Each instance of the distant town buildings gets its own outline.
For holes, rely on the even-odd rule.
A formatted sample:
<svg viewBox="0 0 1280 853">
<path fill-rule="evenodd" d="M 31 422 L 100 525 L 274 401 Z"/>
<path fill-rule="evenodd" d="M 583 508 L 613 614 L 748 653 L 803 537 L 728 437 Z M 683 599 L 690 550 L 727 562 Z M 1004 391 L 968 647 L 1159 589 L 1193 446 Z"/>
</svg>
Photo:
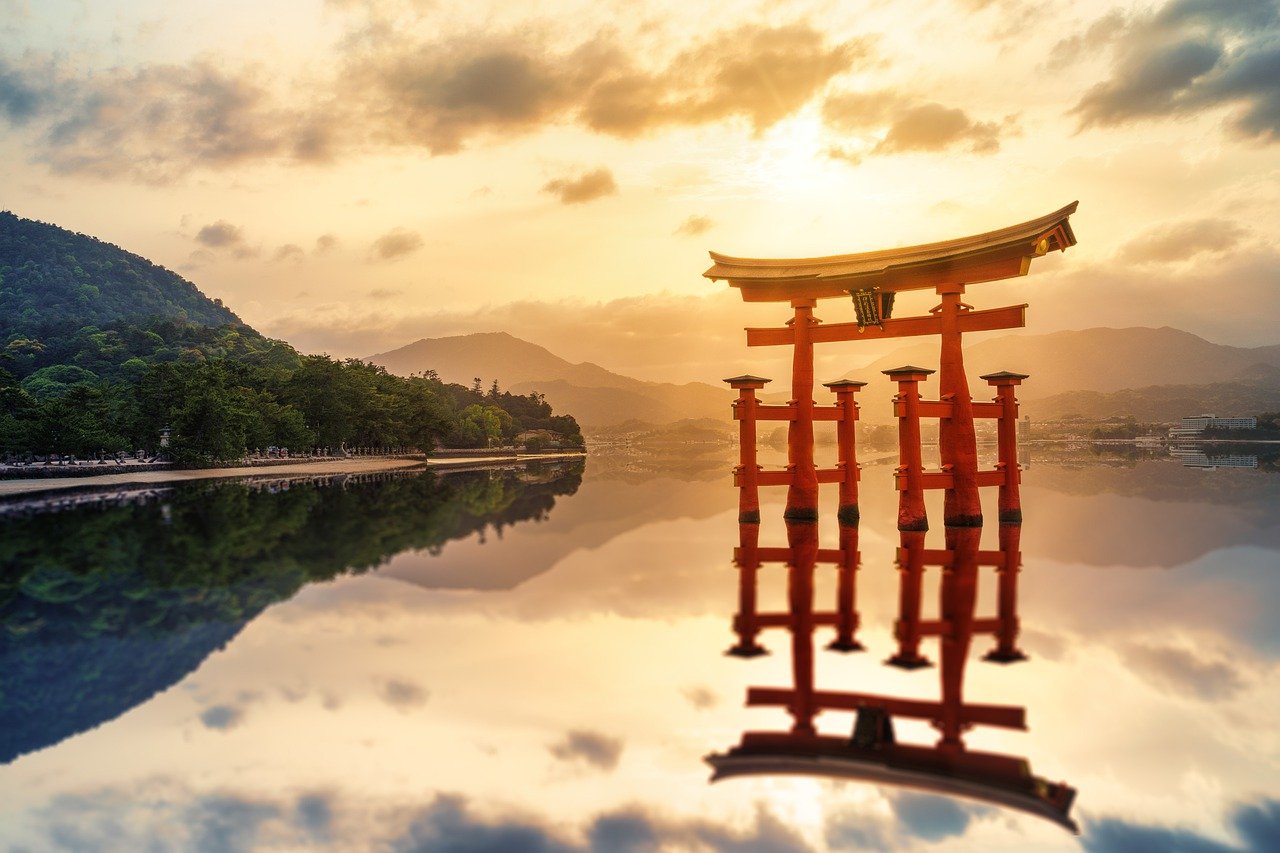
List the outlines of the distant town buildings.
<svg viewBox="0 0 1280 853">
<path fill-rule="evenodd" d="M 1257 417 L 1232 417 L 1220 418 L 1213 414 L 1204 414 L 1196 416 L 1182 418 L 1180 425 L 1170 429 L 1169 435 L 1170 439 L 1201 437 L 1206 430 L 1251 430 L 1257 428 Z"/>
</svg>

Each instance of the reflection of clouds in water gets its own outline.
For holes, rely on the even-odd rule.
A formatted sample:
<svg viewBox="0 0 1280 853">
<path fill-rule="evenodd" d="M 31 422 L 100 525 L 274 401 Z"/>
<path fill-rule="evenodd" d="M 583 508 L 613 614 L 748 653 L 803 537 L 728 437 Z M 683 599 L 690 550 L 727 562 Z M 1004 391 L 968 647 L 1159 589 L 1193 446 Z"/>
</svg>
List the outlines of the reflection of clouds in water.
<svg viewBox="0 0 1280 853">
<path fill-rule="evenodd" d="M 1158 687 L 1182 693 L 1190 692 L 1200 699 L 1208 701 L 1231 698 L 1247 684 L 1239 667 L 1228 661 L 1220 659 L 1208 659 L 1192 650 L 1175 646 L 1132 643 L 1120 648 L 1120 655 L 1125 664 Z"/>
<path fill-rule="evenodd" d="M 346 804 L 336 792 L 305 792 L 295 796 L 259 797 L 243 793 L 194 794 L 172 779 L 155 777 L 133 788 L 106 788 L 83 794 L 58 796 L 31 814 L 31 821 L 10 839 L 17 847 L 37 849 L 195 851 L 214 853 L 259 849 L 310 849 L 318 844 L 337 849 L 386 849 L 398 851 L 499 851 L 585 853 L 664 849 L 728 851 L 732 853 L 797 853 L 810 849 L 800 836 L 760 805 L 749 823 L 738 828 L 703 819 L 675 819 L 634 806 L 589 815 L 577 832 L 565 825 L 454 794 L 437 794 L 426 807 L 410 808 L 387 805 L 372 810 Z"/>
<path fill-rule="evenodd" d="M 1085 849 L 1094 853 L 1130 853 L 1134 851 L 1180 851 L 1186 853 L 1266 853 L 1280 849 L 1280 800 L 1260 798 L 1257 802 L 1237 804 L 1231 811 L 1226 824 L 1238 839 L 1237 843 L 1225 844 L 1188 829 L 1176 829 L 1132 823 L 1123 819 L 1107 818 L 1087 822 L 1082 842 Z"/>
<path fill-rule="evenodd" d="M 697 710 L 709 710 L 719 705 L 719 698 L 715 692 L 706 686 L 698 685 L 684 688 L 681 692 L 685 699 Z"/>
<path fill-rule="evenodd" d="M 574 730 L 567 733 L 565 738 L 549 747 L 551 754 L 557 759 L 568 762 L 582 761 L 603 771 L 610 771 L 616 768 L 623 749 L 622 739 L 610 737 L 598 732 L 582 730 Z"/>
<path fill-rule="evenodd" d="M 972 817 L 992 814 L 992 809 L 938 796 L 912 793 L 902 793 L 890 798 L 891 805 L 903 831 L 926 841 L 935 842 L 948 838 L 962 835 L 968 827 Z"/>
<path fill-rule="evenodd" d="M 233 728 L 243 720 L 245 710 L 235 706 L 223 704 L 207 708 L 200 715 L 200 720 L 207 728 L 221 730 L 225 730 Z"/>
</svg>

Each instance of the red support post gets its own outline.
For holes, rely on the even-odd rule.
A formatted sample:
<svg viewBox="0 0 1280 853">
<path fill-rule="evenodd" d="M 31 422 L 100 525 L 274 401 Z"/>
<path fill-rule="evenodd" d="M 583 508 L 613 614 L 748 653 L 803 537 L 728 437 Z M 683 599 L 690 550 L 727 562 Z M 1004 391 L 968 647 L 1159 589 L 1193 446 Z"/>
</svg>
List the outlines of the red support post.
<svg viewBox="0 0 1280 853">
<path fill-rule="evenodd" d="M 911 366 L 882 371 L 898 384 L 898 394 L 894 397 L 895 407 L 898 411 L 900 458 L 898 471 L 904 474 L 905 488 L 900 487 L 898 525 L 899 531 L 924 531 L 929 529 L 923 494 L 920 419 L 920 405 L 919 384 L 935 371 Z"/>
<path fill-rule="evenodd" d="M 814 410 L 813 390 L 814 378 L 812 328 L 819 322 L 813 315 L 815 299 L 792 300 L 794 316 L 791 322 L 794 338 L 791 405 L 794 411 L 788 432 L 788 465 L 790 480 L 784 518 L 792 521 L 816 522 L 818 515 L 818 481 L 813 455 L 813 432 Z"/>
<path fill-rule="evenodd" d="M 740 393 L 738 399 L 733 402 L 734 418 L 739 421 L 740 437 L 740 462 L 734 472 L 739 478 L 739 523 L 760 523 L 758 478 L 760 467 L 757 462 L 757 421 L 759 402 L 754 393 L 771 380 L 749 375 L 744 375 L 723 380 Z"/>
<path fill-rule="evenodd" d="M 939 312 L 941 321 L 941 343 L 939 376 L 940 400 L 952 402 L 951 417 L 940 420 L 939 431 L 940 460 L 944 471 L 950 471 L 954 478 L 953 488 L 946 490 L 944 498 L 944 524 L 948 526 L 979 527 L 983 524 L 977 481 L 977 455 L 971 396 L 964 367 L 960 325 L 961 313 L 971 310 L 960 301 L 965 286 L 954 284 L 938 286 L 937 291 L 942 300 L 941 306 L 934 310 Z"/>
<path fill-rule="evenodd" d="M 1000 550 L 1004 556 L 1004 561 L 997 574 L 998 580 L 997 607 L 998 623 L 996 647 L 984 656 L 984 660 L 999 663 L 1010 663 L 1026 660 L 1027 656 L 1016 646 L 1020 627 L 1017 612 L 1018 578 L 1021 568 L 1020 536 L 1022 527 L 1017 524 L 1002 524 L 999 528 L 999 540 Z"/>
<path fill-rule="evenodd" d="M 860 560 L 858 526 L 841 524 L 839 528 L 839 541 L 840 561 L 837 567 L 836 638 L 826 647 L 830 650 L 844 652 L 862 651 L 865 647 L 855 638 L 861 622 L 857 606 L 857 576 Z"/>
<path fill-rule="evenodd" d="M 758 523 L 739 523 L 740 547 L 736 564 L 738 571 L 738 611 L 732 624 L 737 635 L 737 643 L 725 652 L 731 656 L 749 658 L 767 654 L 767 650 L 756 640 L 761 629 L 758 619 L 758 576 L 761 565 L 759 553 L 759 537 L 760 527 Z"/>
<path fill-rule="evenodd" d="M 911 670 L 929 666 L 931 662 L 920 653 L 922 587 L 924 567 L 924 548 L 926 532 L 922 530 L 910 530 L 900 532 L 901 548 L 898 561 L 899 581 L 899 614 L 894 628 L 899 650 L 884 663 L 900 668 Z"/>
<path fill-rule="evenodd" d="M 822 384 L 836 394 L 836 406 L 840 413 L 837 425 L 838 467 L 843 473 L 839 486 L 839 499 L 838 520 L 841 525 L 857 525 L 860 516 L 858 502 L 858 482 L 860 474 L 857 460 L 856 439 L 856 428 L 859 408 L 854 396 L 868 383 L 851 380 L 839 380 Z"/>
<path fill-rule="evenodd" d="M 1018 405 L 1014 390 L 1029 375 L 1003 371 L 986 375 L 981 377 L 996 389 L 995 402 L 1001 405 L 1001 414 L 998 421 L 998 467 L 1006 475 L 999 489 L 999 521 L 1001 525 L 1020 524 L 1022 520 L 1020 500 L 1020 466 L 1018 462 L 1017 433 Z"/>
</svg>

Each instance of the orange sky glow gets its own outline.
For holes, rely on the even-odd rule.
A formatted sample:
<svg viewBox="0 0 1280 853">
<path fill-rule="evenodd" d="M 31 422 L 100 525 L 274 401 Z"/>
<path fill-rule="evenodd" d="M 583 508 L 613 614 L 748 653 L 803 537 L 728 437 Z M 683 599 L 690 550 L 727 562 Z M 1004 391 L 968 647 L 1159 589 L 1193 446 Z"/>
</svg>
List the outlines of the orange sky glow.
<svg viewBox="0 0 1280 853">
<path fill-rule="evenodd" d="M 1030 302 L 1029 333 L 1095 326 L 1173 325 L 1226 344 L 1273 344 L 1280 254 L 1267 226 L 1280 201 L 1280 93 L 1277 81 L 1279 17 L 1275 2 L 1076 3 L 1055 9 L 1009 0 L 688 3 L 544 2 L 493 5 L 405 0 L 97 4 L 0 0 L 0 207 L 100 237 L 179 271 L 264 333 L 338 356 L 369 355 L 429 336 L 502 329 L 579 360 L 647 379 L 713 381 L 736 367 L 743 325 L 776 325 L 777 308 L 744 305 L 725 286 L 702 279 L 708 250 L 757 257 L 844 253 L 961 236 L 1031 219 L 1078 198 L 1077 248 L 1037 263 L 1031 278 L 973 289 L 974 303 Z M 850 320 L 851 306 L 831 304 L 819 316 Z"/>
</svg>

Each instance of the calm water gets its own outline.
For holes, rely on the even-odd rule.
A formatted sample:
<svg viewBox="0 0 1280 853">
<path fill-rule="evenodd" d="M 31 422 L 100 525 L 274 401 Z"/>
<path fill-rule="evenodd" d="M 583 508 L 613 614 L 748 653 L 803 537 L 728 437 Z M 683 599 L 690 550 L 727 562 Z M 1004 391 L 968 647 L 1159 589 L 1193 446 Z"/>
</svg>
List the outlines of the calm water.
<svg viewBox="0 0 1280 853">
<path fill-rule="evenodd" d="M 184 486 L 42 512 L 26 509 L 0 514 L 0 837 L 14 849 L 760 850 L 955 849 L 1280 850 L 1280 481 L 1273 458 L 1252 467 L 1189 467 L 1207 460 L 1100 456 L 1087 452 L 1031 456 L 1024 480 L 1016 646 L 1029 660 L 1002 664 L 982 660 L 997 643 L 997 576 L 992 565 L 973 565 L 961 586 L 943 587 L 940 568 L 924 569 L 920 615 L 963 628 L 960 646 L 923 635 L 919 651 L 934 664 L 916 671 L 889 667 L 902 597 L 889 463 L 865 465 L 855 606 L 861 652 L 828 651 L 841 619 L 840 554 L 852 549 L 828 510 L 813 542 L 791 530 L 793 547 L 821 549 L 812 575 L 768 561 L 750 578 L 733 561 L 743 541 L 725 459 L 604 458 L 519 471 Z M 892 745 L 860 720 L 862 752 L 816 762 L 812 750 L 795 761 L 822 775 L 788 775 L 779 761 L 713 784 L 707 758 L 772 732 L 774 759 L 796 745 L 785 706 L 745 704 L 749 688 L 774 688 L 812 699 L 810 689 L 964 707 L 989 706 L 1027 728 L 979 725 L 962 732 L 965 756 L 984 756 L 963 797 L 943 793 L 970 759 L 941 758 L 929 719 L 894 718 Z M 1011 768 L 1077 793 L 1069 813 L 1082 835 L 1023 809 L 1037 786 L 1000 776 Z M 758 545 L 776 549 L 789 544 L 777 492 L 769 489 Z M 847 746 L 855 723 L 852 710 L 826 710 L 815 717 L 817 734 Z M 754 616 L 763 657 L 726 656 Z M 1011 551 L 991 524 L 972 553 Z M 924 547 L 947 545 L 939 523 Z"/>
</svg>

